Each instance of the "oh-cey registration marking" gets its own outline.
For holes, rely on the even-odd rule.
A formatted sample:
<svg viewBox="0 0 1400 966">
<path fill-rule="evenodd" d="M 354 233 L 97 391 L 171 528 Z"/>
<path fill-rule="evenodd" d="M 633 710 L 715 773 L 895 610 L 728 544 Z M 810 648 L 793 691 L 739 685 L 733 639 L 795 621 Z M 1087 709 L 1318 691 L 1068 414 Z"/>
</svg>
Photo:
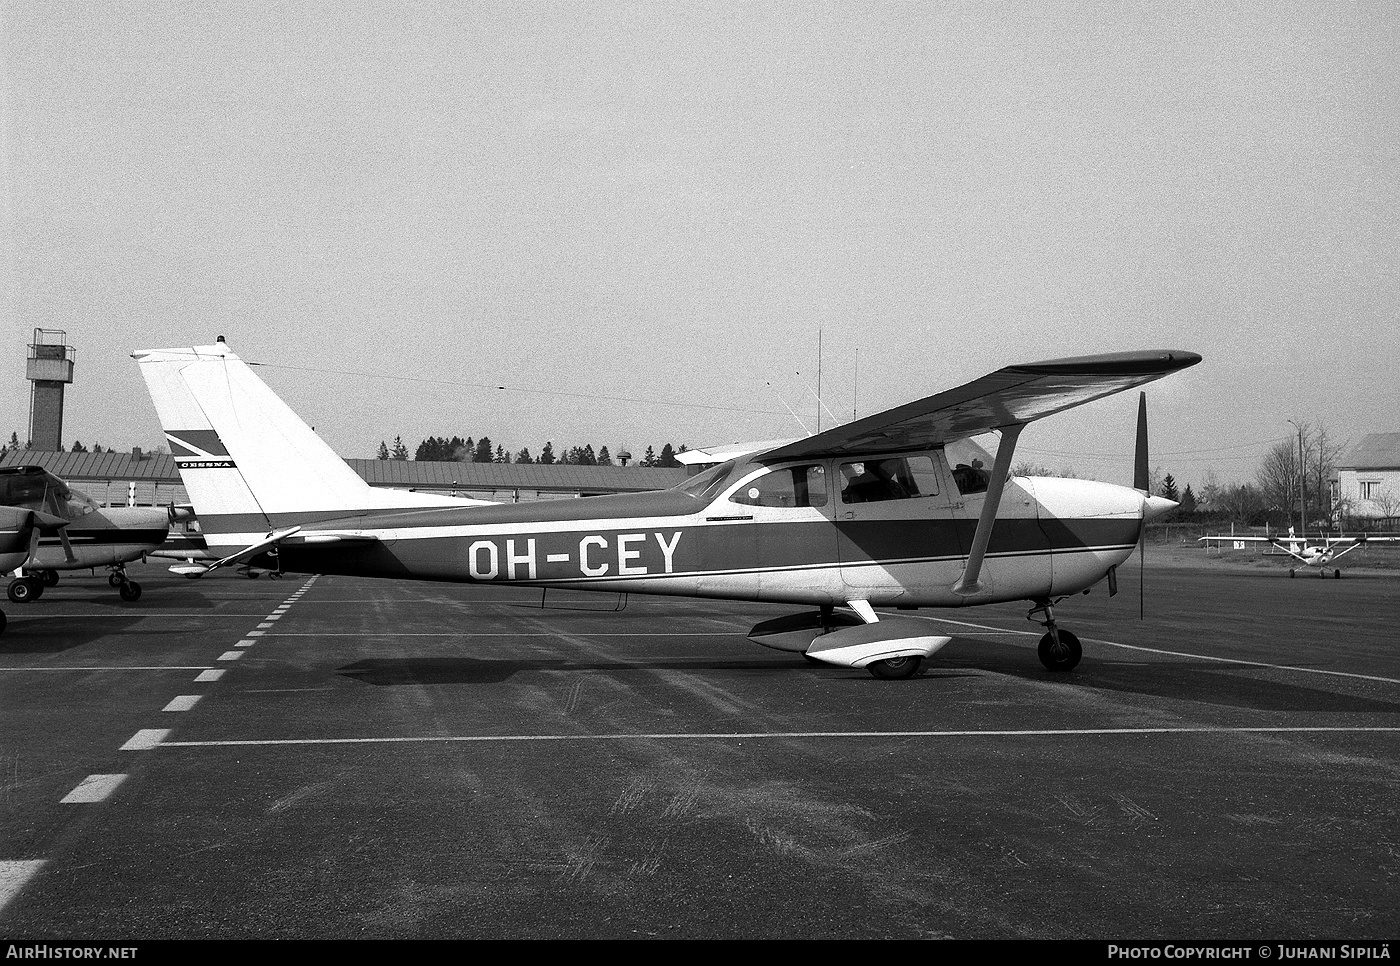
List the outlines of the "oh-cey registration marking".
<svg viewBox="0 0 1400 966">
<path fill-rule="evenodd" d="M 676 550 L 683 532 L 671 531 L 668 535 L 662 532 L 642 533 L 618 533 L 612 538 L 599 534 L 588 534 L 579 539 L 576 551 L 546 553 L 543 558 L 546 563 L 576 563 L 577 571 L 586 577 L 621 576 L 640 576 L 655 573 L 674 574 Z M 476 580 L 539 580 L 539 551 L 536 537 L 523 538 L 486 538 L 473 541 L 468 550 L 469 575 Z"/>
</svg>

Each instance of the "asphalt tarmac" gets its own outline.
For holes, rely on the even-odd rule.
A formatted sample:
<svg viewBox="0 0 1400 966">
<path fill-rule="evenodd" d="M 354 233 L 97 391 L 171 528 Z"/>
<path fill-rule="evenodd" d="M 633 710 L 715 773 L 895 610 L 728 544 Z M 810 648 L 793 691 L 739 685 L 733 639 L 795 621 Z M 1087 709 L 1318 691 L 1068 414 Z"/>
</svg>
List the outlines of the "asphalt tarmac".
<svg viewBox="0 0 1400 966">
<path fill-rule="evenodd" d="M 1140 620 L 1137 574 L 1060 604 L 1057 617 L 1084 642 L 1084 663 L 1067 675 L 1042 670 L 1023 604 L 916 613 L 955 638 L 912 681 L 886 681 L 752 645 L 743 635 L 752 624 L 793 607 L 325 577 L 183 579 L 154 564 L 133 569 L 145 594 L 124 604 L 101 576 L 68 577 L 33 604 L 9 604 L 0 662 L 0 938 L 25 940 L 595 938 L 1309 939 L 1361 942 L 1400 935 L 1400 576 L 1356 573 L 1338 580 L 1178 567 L 1150 571 Z"/>
</svg>

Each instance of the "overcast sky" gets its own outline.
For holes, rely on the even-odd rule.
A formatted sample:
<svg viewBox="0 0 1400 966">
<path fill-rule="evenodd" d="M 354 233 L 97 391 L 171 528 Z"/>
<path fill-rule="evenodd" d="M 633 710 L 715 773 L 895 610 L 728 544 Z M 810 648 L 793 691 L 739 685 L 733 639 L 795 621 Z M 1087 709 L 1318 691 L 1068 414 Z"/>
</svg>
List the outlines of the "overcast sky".
<svg viewBox="0 0 1400 966">
<path fill-rule="evenodd" d="M 164 443 L 131 350 L 211 343 L 221 333 L 345 457 L 372 457 L 381 440 L 484 434 L 510 448 L 703 444 L 800 435 L 817 427 L 819 362 L 824 427 L 960 384 L 1006 364 L 1111 351 L 1178 347 L 1203 354 L 1201 366 L 1148 387 L 1154 464 L 1183 482 L 1250 480 L 1262 454 L 1305 420 L 1344 440 L 1400 428 L 1400 190 L 1400 4 L 1380 3 L 752 3 L 0 2 L 0 142 L 3 341 L 0 432 L 27 435 L 26 347 L 35 328 L 62 329 L 77 352 L 63 439 L 120 448 Z M 1136 393 L 1034 424 L 1022 437 L 1020 457 L 1116 482 L 1130 481 Z"/>
</svg>

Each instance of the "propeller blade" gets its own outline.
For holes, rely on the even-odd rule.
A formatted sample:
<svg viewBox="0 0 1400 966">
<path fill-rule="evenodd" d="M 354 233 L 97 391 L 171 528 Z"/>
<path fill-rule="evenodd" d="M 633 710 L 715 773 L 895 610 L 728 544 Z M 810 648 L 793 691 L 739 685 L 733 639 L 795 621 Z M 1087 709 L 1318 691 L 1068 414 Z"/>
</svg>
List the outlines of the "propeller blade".
<svg viewBox="0 0 1400 966">
<path fill-rule="evenodd" d="M 1149 496 L 1149 464 L 1146 403 L 1145 392 L 1140 392 L 1134 465 L 1134 488 Z M 1140 557 L 1139 576 L 1139 600 L 1140 620 L 1145 620 L 1145 546 L 1147 534 L 1146 510 L 1144 510 L 1143 524 L 1139 544 Z"/>
<path fill-rule="evenodd" d="M 1140 392 L 1134 467 L 1134 488 L 1143 492 L 1147 492 L 1149 488 L 1149 462 L 1147 432 L 1147 420 L 1145 392 Z"/>
</svg>

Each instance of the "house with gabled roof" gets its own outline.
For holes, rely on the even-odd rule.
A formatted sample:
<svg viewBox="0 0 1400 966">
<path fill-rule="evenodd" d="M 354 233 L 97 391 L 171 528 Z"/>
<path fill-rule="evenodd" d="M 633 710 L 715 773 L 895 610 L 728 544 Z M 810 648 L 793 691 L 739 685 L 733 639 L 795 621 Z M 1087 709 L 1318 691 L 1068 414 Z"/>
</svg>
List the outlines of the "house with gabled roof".
<svg viewBox="0 0 1400 966">
<path fill-rule="evenodd" d="M 1375 518 L 1400 517 L 1400 432 L 1367 434 L 1338 461 L 1334 503 L 1349 516 Z"/>
</svg>

